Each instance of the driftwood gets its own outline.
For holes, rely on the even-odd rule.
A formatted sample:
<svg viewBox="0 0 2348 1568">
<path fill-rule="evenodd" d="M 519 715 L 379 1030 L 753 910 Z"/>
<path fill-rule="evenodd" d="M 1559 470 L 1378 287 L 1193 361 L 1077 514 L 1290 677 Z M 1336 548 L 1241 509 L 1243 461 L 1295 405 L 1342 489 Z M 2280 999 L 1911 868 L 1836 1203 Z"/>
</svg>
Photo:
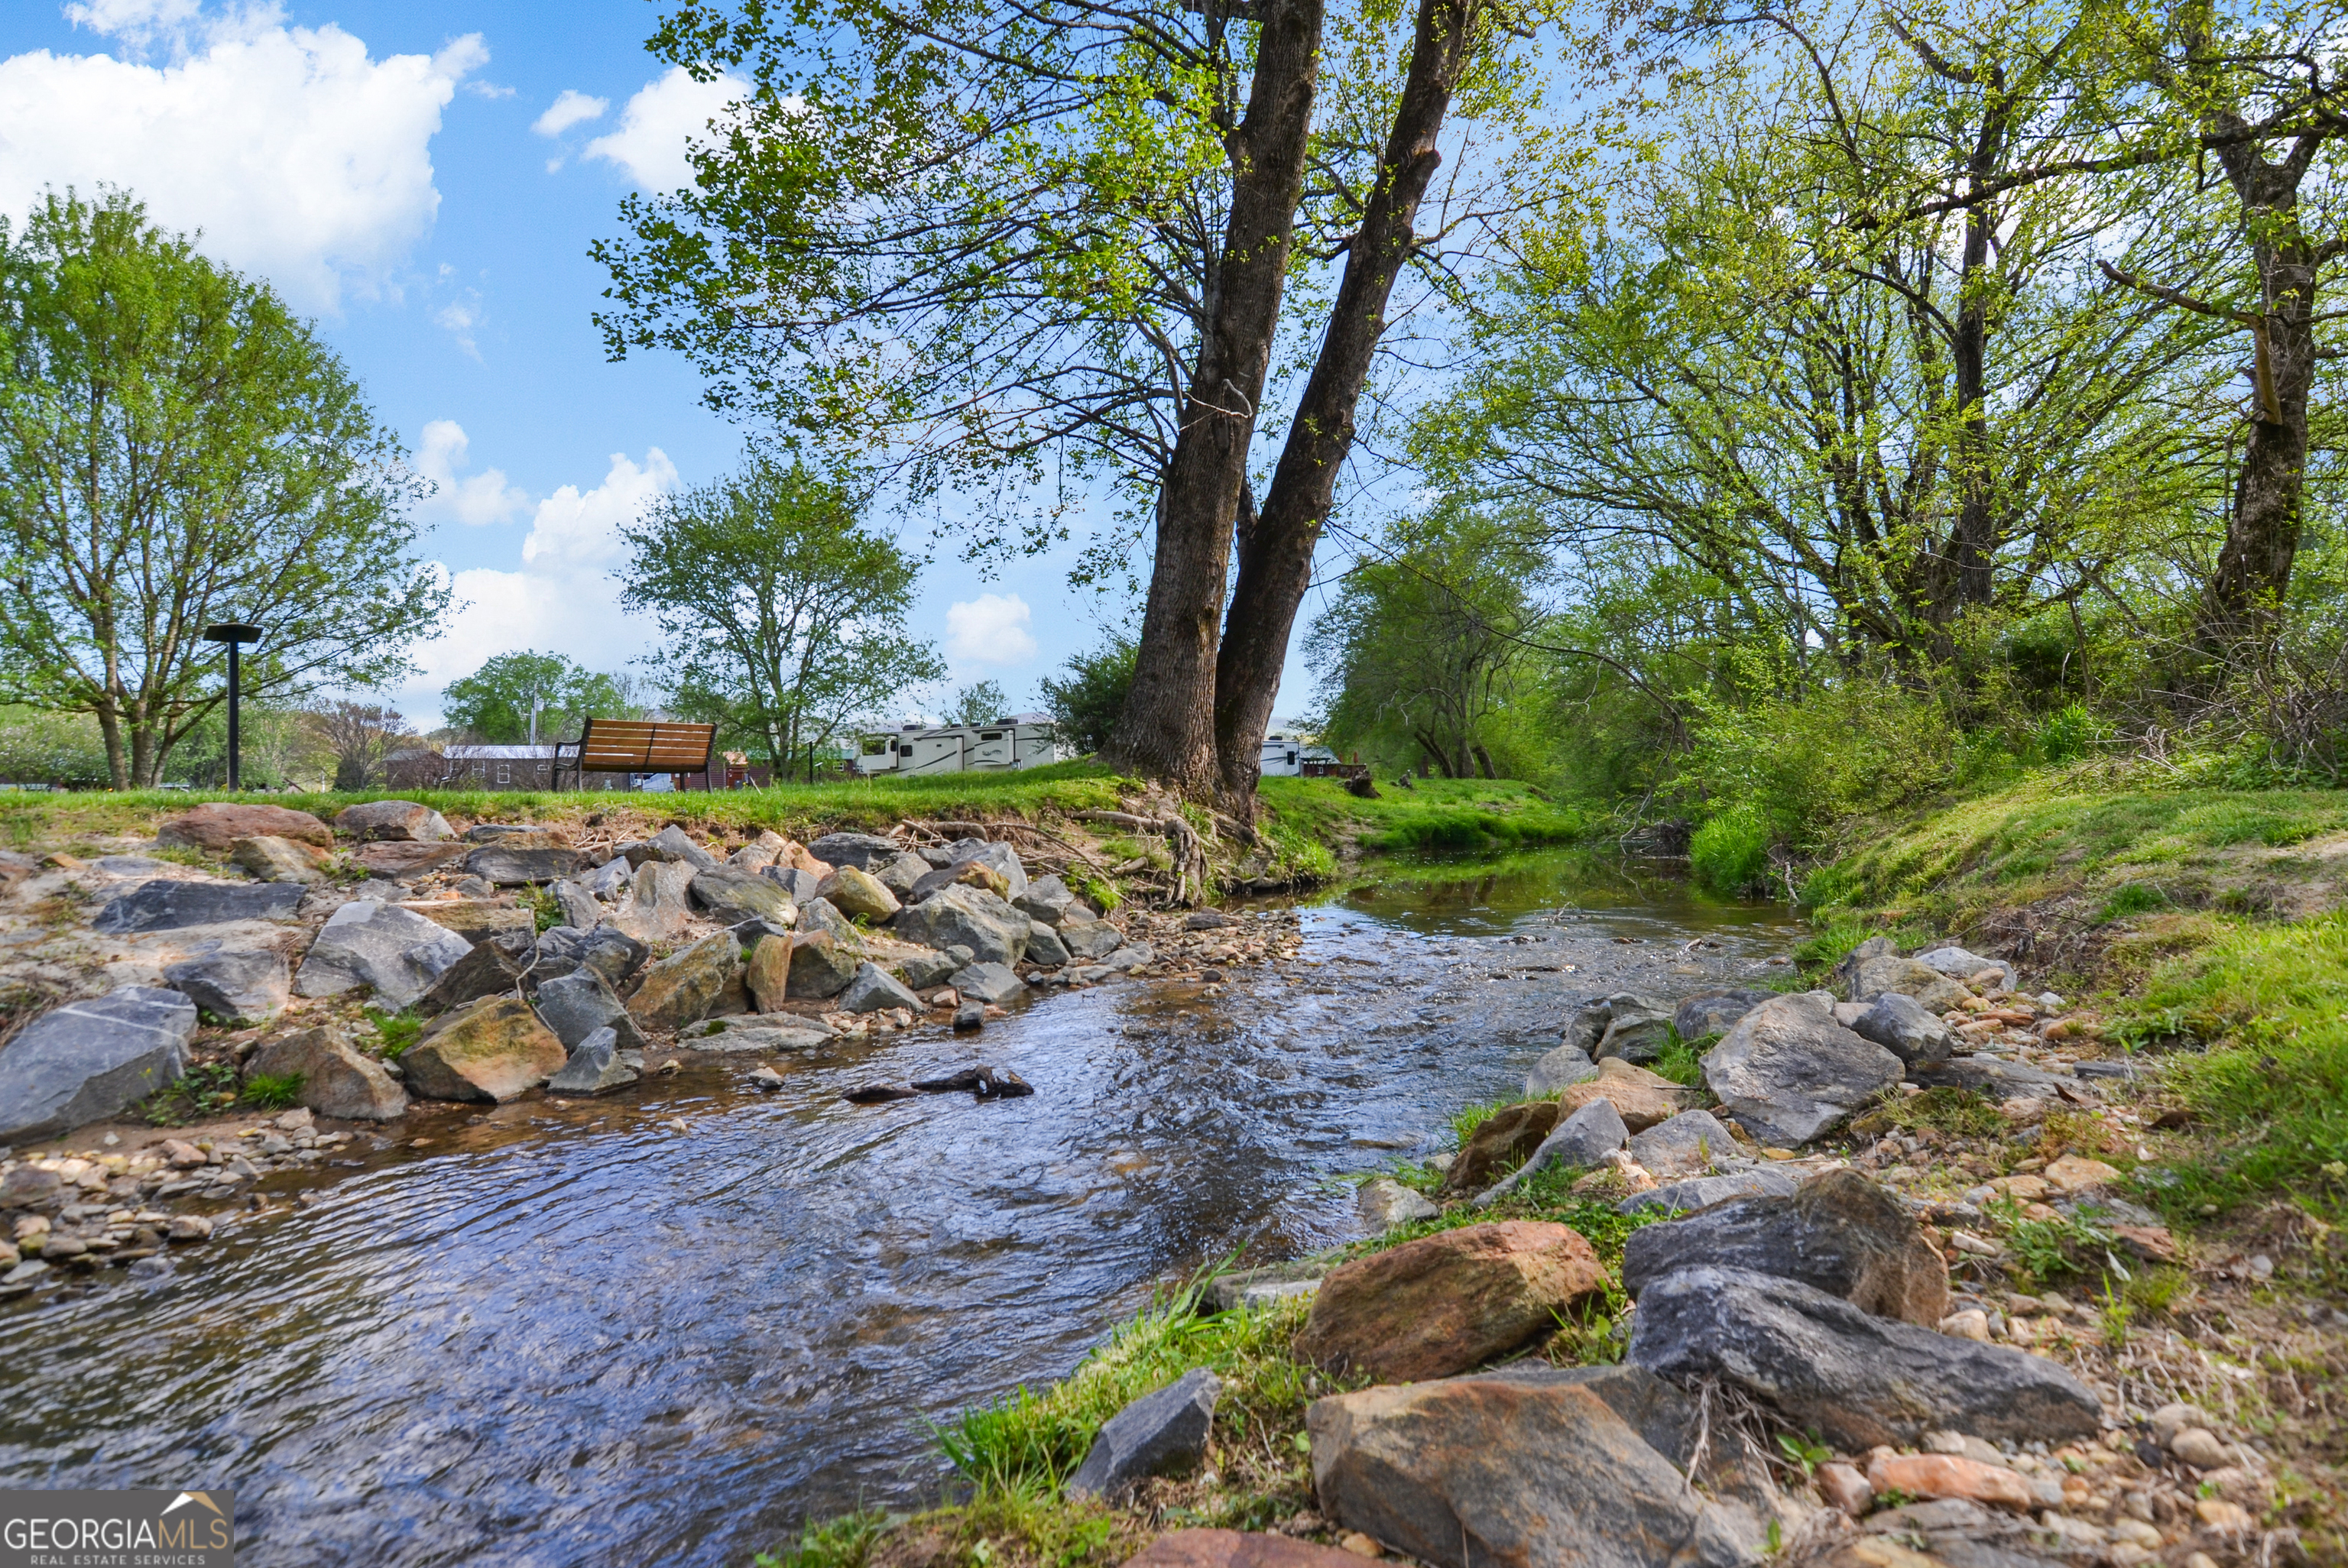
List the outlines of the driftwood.
<svg viewBox="0 0 2348 1568">
<path fill-rule="evenodd" d="M 1208 867 L 1202 842 L 1196 829 L 1178 814 L 1152 819 L 1128 813 L 1095 809 L 1075 814 L 1079 820 L 1122 827 L 1128 831 L 1161 835 L 1169 839 L 1173 854 L 1175 881 L 1171 902 L 1179 907 L 1190 907 L 1205 901 L 1207 893 Z"/>
</svg>

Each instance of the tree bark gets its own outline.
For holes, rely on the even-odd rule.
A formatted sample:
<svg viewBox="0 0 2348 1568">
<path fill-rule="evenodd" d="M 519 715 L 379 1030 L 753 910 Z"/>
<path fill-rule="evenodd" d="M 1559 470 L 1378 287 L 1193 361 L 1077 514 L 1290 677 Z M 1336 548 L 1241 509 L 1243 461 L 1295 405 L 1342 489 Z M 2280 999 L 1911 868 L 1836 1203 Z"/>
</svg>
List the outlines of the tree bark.
<svg viewBox="0 0 2348 1568">
<path fill-rule="evenodd" d="M 1296 610 L 1309 584 L 1314 549 L 1354 434 L 1356 406 L 1384 328 L 1394 283 L 1414 244 L 1415 215 L 1441 158 L 1435 143 L 1455 90 L 1473 55 L 1478 0 L 1420 0 L 1410 60 L 1392 130 L 1346 261 L 1326 333 L 1240 566 L 1215 672 L 1213 734 L 1220 795 L 1231 815 L 1251 821 L 1264 735 L 1269 725 Z"/>
<path fill-rule="evenodd" d="M 1992 599 L 1993 565 L 1997 549 L 1990 481 L 1991 463 L 1985 400 L 1986 364 L 1993 276 L 1989 266 L 1996 211 L 1985 201 L 1967 208 L 1951 363 L 1957 403 L 1956 467 L 1961 502 L 1952 545 L 1955 606 L 1960 609 L 1988 605 Z M 1979 191 L 1994 177 L 2003 160 L 2006 117 L 2003 72 L 1993 67 L 1984 72 L 1982 123 L 1969 161 L 1971 187 Z"/>
<path fill-rule="evenodd" d="M 1212 795 L 1217 777 L 1214 719 L 1217 641 L 1234 522 L 1245 487 L 1247 460 L 1269 367 L 1303 183 L 1320 56 L 1324 0 L 1265 0 L 1247 112 L 1226 140 L 1233 169 L 1231 209 L 1197 366 L 1160 493 L 1152 576 L 1131 688 L 1104 754 L 1112 764 L 1156 777 L 1199 799 Z"/>
</svg>

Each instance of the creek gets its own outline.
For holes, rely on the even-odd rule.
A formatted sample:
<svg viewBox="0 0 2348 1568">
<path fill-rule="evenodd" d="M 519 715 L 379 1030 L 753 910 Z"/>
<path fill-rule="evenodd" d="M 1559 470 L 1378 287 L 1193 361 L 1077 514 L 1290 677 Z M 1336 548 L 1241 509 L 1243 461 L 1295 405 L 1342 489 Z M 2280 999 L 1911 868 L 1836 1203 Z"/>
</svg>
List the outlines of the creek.
<svg viewBox="0 0 2348 1568">
<path fill-rule="evenodd" d="M 1661 870 L 1559 851 L 1482 870 L 1387 863 L 1299 912 L 1305 941 L 1297 961 L 1234 973 L 1218 995 L 1189 983 L 1134 981 L 1040 998 L 967 1042 L 918 1030 L 816 1061 L 779 1064 L 787 1088 L 764 1096 L 741 1086 L 751 1063 L 696 1067 L 608 1101 L 525 1100 L 482 1114 L 445 1112 L 368 1155 L 311 1201 L 180 1259 L 171 1276 L 0 1310 L 0 1486 L 217 1488 L 235 1492 L 240 1562 L 257 1568 L 345 1561 L 407 1565 L 744 1564 L 815 1516 L 932 1501 L 947 1486 L 924 1422 L 1062 1376 L 1159 1284 L 1232 1255 L 1266 1262 L 1357 1235 L 1346 1175 L 1447 1146 L 1451 1113 L 1511 1093 L 1581 999 L 1626 988 L 1682 996 L 1713 984 L 1762 984 L 1797 934 L 1782 910 L 1702 902 Z M 1004 1102 L 946 1094 L 865 1108 L 841 1102 L 843 1088 L 977 1057 L 1017 1070 L 1037 1092 Z"/>
</svg>

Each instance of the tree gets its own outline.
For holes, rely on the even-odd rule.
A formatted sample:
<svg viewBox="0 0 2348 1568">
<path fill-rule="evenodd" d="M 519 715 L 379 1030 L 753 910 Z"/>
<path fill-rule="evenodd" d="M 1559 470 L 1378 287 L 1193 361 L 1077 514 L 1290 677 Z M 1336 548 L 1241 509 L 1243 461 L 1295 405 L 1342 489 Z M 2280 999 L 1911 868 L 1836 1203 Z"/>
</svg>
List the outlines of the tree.
<svg viewBox="0 0 2348 1568">
<path fill-rule="evenodd" d="M 1008 713 L 1007 697 L 999 683 L 992 681 L 982 681 L 959 692 L 944 712 L 943 720 L 946 724 L 977 726 L 994 724 Z"/>
<path fill-rule="evenodd" d="M 443 712 L 447 723 L 486 743 L 510 744 L 526 742 L 534 733 L 541 743 L 577 733 L 586 718 L 640 716 L 620 677 L 588 671 L 561 654 L 522 651 L 494 656 L 473 674 L 450 683 L 444 692 Z"/>
<path fill-rule="evenodd" d="M 654 662 L 669 682 L 677 706 L 716 720 L 760 751 L 778 775 L 802 763 L 812 772 L 817 755 L 855 721 L 880 708 L 910 687 L 942 679 L 946 671 L 929 645 L 911 639 L 903 626 L 914 587 L 915 565 L 893 540 L 865 527 L 863 497 L 842 480 L 755 458 L 736 477 L 662 497 L 636 525 L 621 530 L 633 554 L 622 573 L 624 605 L 656 616 L 670 646 Z"/>
<path fill-rule="evenodd" d="M 47 193 L 18 231 L 0 220 L 0 644 L 9 655 L 4 687 L 14 700 L 98 719 L 115 788 L 152 785 L 172 746 L 223 699 L 224 651 L 200 638 L 207 622 L 242 620 L 263 627 L 269 658 L 248 662 L 247 696 L 283 701 L 316 683 L 372 685 L 410 668 L 406 651 L 448 609 L 448 587 L 408 552 L 417 534 L 403 510 L 416 494 L 394 436 L 378 425 L 344 365 L 269 289 L 198 256 L 190 239 L 155 228 L 130 195 L 108 190 L 95 201 Z"/>
<path fill-rule="evenodd" d="M 1066 678 L 1045 677 L 1040 683 L 1045 702 L 1055 717 L 1058 740 L 1076 754 L 1094 754 L 1106 744 L 1117 721 L 1124 711 L 1138 653 L 1138 644 L 1128 635 L 1114 631 L 1098 649 L 1071 657 L 1065 665 Z"/>
<path fill-rule="evenodd" d="M 381 781 L 384 762 L 395 742 L 415 733 L 406 718 L 385 702 L 345 698 L 329 702 L 310 714 L 312 727 L 334 755 L 334 789 L 346 791 L 362 789 Z"/>
</svg>

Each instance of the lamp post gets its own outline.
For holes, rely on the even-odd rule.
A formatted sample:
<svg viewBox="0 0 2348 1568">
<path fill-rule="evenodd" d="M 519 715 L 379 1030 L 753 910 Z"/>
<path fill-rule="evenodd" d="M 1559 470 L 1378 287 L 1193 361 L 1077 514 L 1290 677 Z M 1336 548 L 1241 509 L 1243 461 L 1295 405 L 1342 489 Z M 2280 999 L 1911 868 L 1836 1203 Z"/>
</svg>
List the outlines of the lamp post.
<svg viewBox="0 0 2348 1568">
<path fill-rule="evenodd" d="M 239 741 L 240 737 L 239 645 L 258 641 L 263 634 L 260 627 L 244 623 L 217 623 L 205 627 L 201 634 L 204 641 L 226 644 L 228 652 L 228 788 L 232 793 L 240 790 Z"/>
</svg>

